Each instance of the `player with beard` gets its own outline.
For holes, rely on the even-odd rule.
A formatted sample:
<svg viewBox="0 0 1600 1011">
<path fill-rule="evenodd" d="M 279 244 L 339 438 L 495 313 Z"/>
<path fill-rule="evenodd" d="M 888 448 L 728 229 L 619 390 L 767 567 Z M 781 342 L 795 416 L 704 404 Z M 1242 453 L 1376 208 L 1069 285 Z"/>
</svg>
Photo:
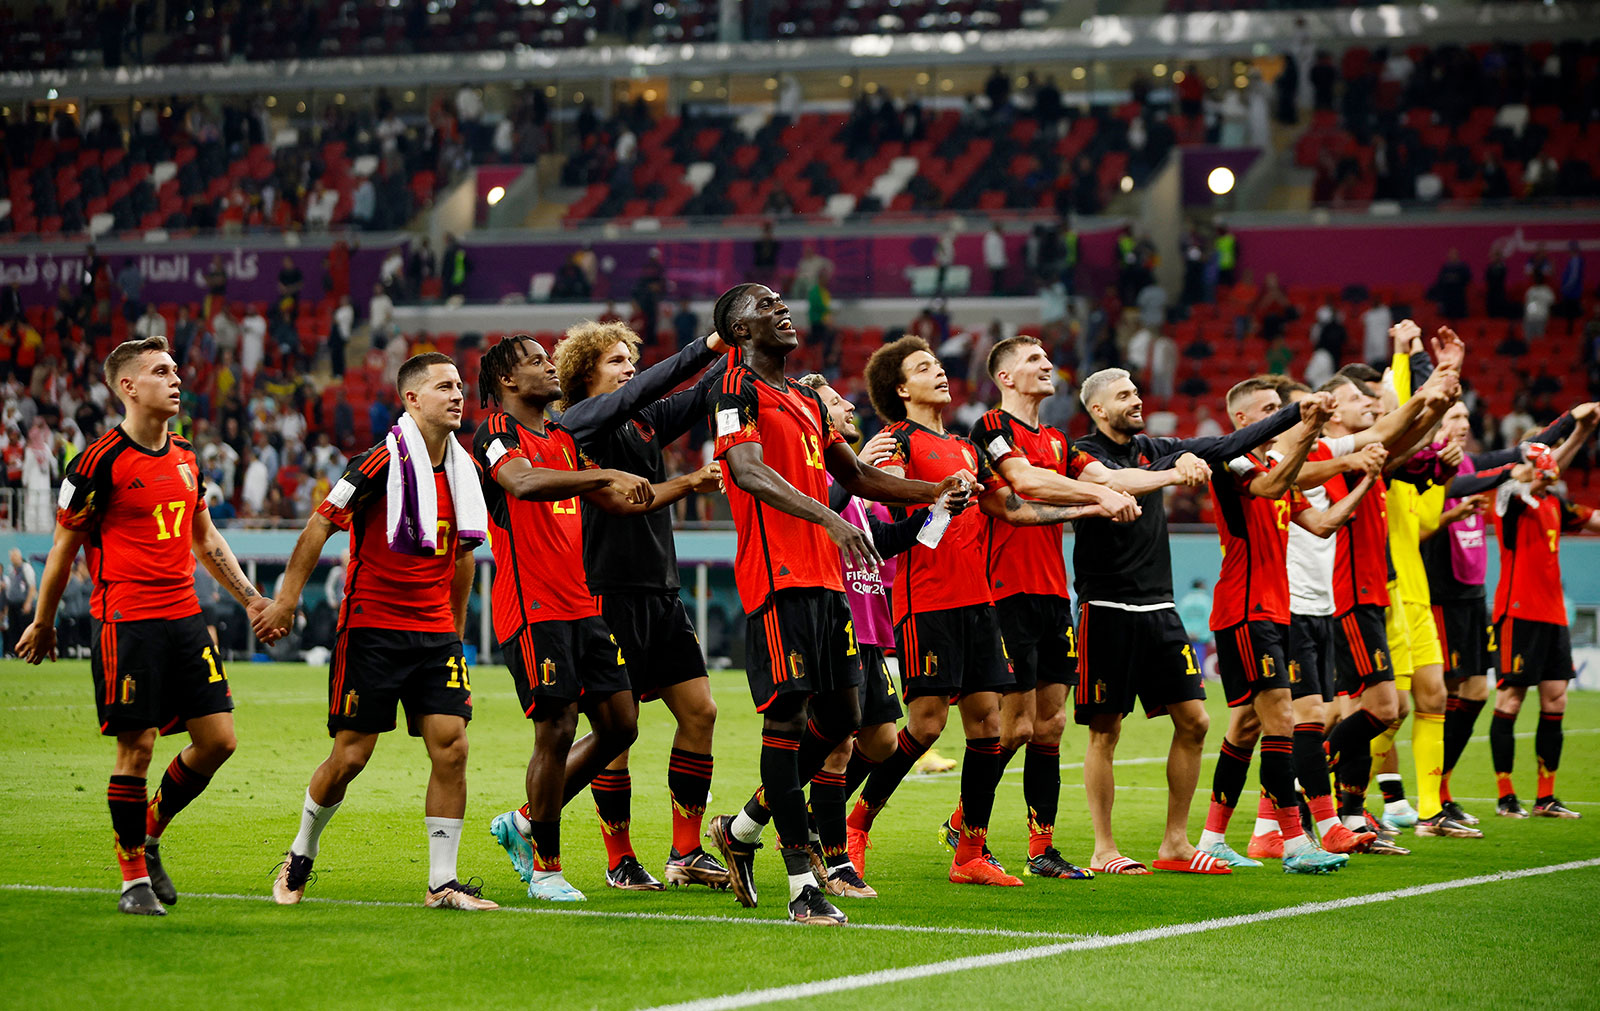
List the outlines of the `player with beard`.
<svg viewBox="0 0 1600 1011">
<path fill-rule="evenodd" d="M 1170 549 L 1159 483 L 1135 493 L 1142 512 L 1131 524 L 1090 519 L 1077 525 L 1073 562 L 1080 605 L 1075 720 L 1090 729 L 1083 774 L 1096 842 L 1090 870 L 1124 874 L 1148 874 L 1150 868 L 1120 853 L 1112 833 L 1111 814 L 1115 791 L 1113 763 L 1122 722 L 1139 698 L 1148 717 L 1169 713 L 1174 725 L 1167 766 L 1169 796 L 1166 825 L 1155 866 L 1159 869 L 1212 874 L 1229 874 L 1227 865 L 1189 844 L 1187 823 L 1208 725 L 1200 670 L 1173 601 Z M 1125 369 L 1106 369 L 1086 378 L 1079 394 L 1096 430 L 1074 445 L 1110 471 L 1177 469 L 1177 478 L 1195 486 L 1210 479 L 1211 464 L 1221 464 L 1287 431 L 1301 419 L 1302 407 L 1285 407 L 1266 419 L 1224 436 L 1183 440 L 1145 436 L 1141 397 Z"/>
<path fill-rule="evenodd" d="M 1400 717 L 1399 675 L 1388 648 L 1386 611 L 1389 601 L 1387 486 L 1380 477 L 1358 505 L 1353 519 L 1338 530 L 1332 580 L 1336 630 L 1334 691 L 1347 700 L 1345 717 L 1327 738 L 1338 787 L 1338 815 L 1349 829 L 1359 832 L 1380 828 L 1365 814 L 1364 803 L 1372 762 L 1371 743 Z M 1344 374 L 1337 375 L 1321 390 L 1335 395 L 1336 409 L 1326 428 L 1327 439 L 1310 460 L 1321 463 L 1381 440 L 1388 452 L 1390 468 L 1432 429 L 1459 391 L 1460 341 L 1449 338 L 1444 346 L 1435 341 L 1440 366 L 1405 404 L 1383 416 L 1387 422 L 1376 433 L 1379 404 L 1372 388 Z M 1308 486 L 1322 478 L 1333 505 L 1352 493 L 1359 480 L 1346 470 L 1325 478 L 1319 467 L 1301 479 Z"/>
<path fill-rule="evenodd" d="M 892 599 L 909 718 L 893 755 L 869 776 L 849 825 L 864 834 L 917 758 L 943 731 L 953 701 L 958 705 L 967 747 L 961 775 L 960 808 L 962 814 L 949 879 L 954 883 L 1020 886 L 987 851 L 986 838 L 996 790 L 1007 757 L 1001 736 L 1000 699 L 1016 682 L 1005 648 L 987 574 L 987 525 L 978 514 L 953 517 L 940 538 L 925 538 L 908 552 L 895 578 Z M 1123 506 L 1120 498 L 1089 489 L 1084 494 L 1093 504 L 1064 506 L 1022 500 L 991 469 L 986 452 L 967 438 L 945 432 L 941 413 L 951 400 L 944 368 L 923 339 L 908 336 L 879 349 L 866 364 L 868 391 L 894 442 L 894 453 L 878 466 L 894 474 L 934 481 L 977 470 L 981 512 L 1019 526 L 1052 525 L 1085 516 L 1110 516 Z"/>
<path fill-rule="evenodd" d="M 1490 730 L 1490 745 L 1499 796 L 1498 813 L 1508 817 L 1526 817 L 1513 789 L 1514 725 L 1529 688 L 1537 689 L 1540 713 L 1534 741 L 1538 772 L 1533 816 L 1572 819 L 1582 817 L 1555 797 L 1554 788 L 1564 740 L 1563 723 L 1568 687 L 1574 673 L 1559 554 L 1560 534 L 1600 533 L 1600 512 L 1569 502 L 1551 488 L 1559 474 L 1557 459 L 1536 460 L 1532 483 L 1510 482 L 1497 489 L 1495 506 L 1500 546 L 1500 573 L 1492 613 L 1499 648 L 1496 707 Z M 1600 419 L 1592 404 L 1586 404 L 1567 445 L 1580 445 L 1592 438 Z"/>
<path fill-rule="evenodd" d="M 1230 717 L 1215 769 L 1210 809 L 1198 848 L 1238 868 L 1262 865 L 1233 851 L 1225 841 L 1226 827 L 1244 789 L 1250 757 L 1260 739 L 1264 815 L 1279 827 L 1284 871 L 1296 873 L 1321 873 L 1339 869 L 1348 859 L 1349 845 L 1336 854 L 1323 849 L 1303 831 L 1294 785 L 1297 774 L 1313 797 L 1319 784 L 1327 800 L 1327 770 L 1320 749 L 1313 755 L 1295 747 L 1291 665 L 1285 660 L 1290 618 L 1290 588 L 1286 559 L 1291 523 L 1325 539 L 1346 522 L 1382 467 L 1383 454 L 1370 455 L 1364 480 L 1338 504 L 1324 511 L 1312 507 L 1293 485 L 1332 408 L 1331 394 L 1307 397 L 1302 421 L 1276 440 L 1233 459 L 1211 485 L 1223 554 L 1210 623 Z M 1279 377 L 1261 376 L 1239 382 L 1226 395 L 1227 413 L 1237 429 L 1263 420 L 1280 410 Z M 1337 825 L 1333 843 L 1353 834 Z"/>
<path fill-rule="evenodd" d="M 727 871 L 699 842 L 713 765 L 712 745 L 716 714 L 700 644 L 679 595 L 680 580 L 669 505 L 689 493 L 710 494 L 721 490 L 719 465 L 711 462 L 697 472 L 668 479 L 663 450 L 705 418 L 705 399 L 723 370 L 713 368 L 693 387 L 663 399 L 655 399 L 712 363 L 724 349 L 716 335 L 696 340 L 679 353 L 636 375 L 640 337 L 622 323 L 587 323 L 570 330 L 553 354 L 562 390 L 561 425 L 597 465 L 647 477 L 660 488 L 651 511 L 640 514 L 614 514 L 586 499 L 582 503 L 584 565 L 589 591 L 599 602 L 601 616 L 621 647 L 637 703 L 660 699 L 676 721 L 667 774 L 672 814 L 672 840 L 663 874 L 668 884 L 727 887 Z M 608 885 L 649 891 L 661 887 L 634 855 L 630 834 L 632 788 L 626 751 L 590 783 L 608 857 Z M 577 741 L 569 761 L 580 760 L 596 740 L 591 734 Z"/>
<path fill-rule="evenodd" d="M 862 671 L 840 569 L 840 549 L 854 567 L 881 562 L 869 535 L 827 507 L 829 474 L 850 493 L 869 499 L 928 503 L 947 495 L 956 510 L 964 507 L 970 472 L 953 473 L 937 484 L 901 479 L 862 465 L 843 440 L 815 391 L 784 377 L 784 364 L 799 342 L 788 308 L 777 293 L 761 284 L 742 284 L 722 294 L 713 308 L 715 331 L 737 354 L 712 397 L 711 420 L 738 536 L 735 576 L 747 616 L 747 677 L 757 711 L 762 713 L 761 788 L 740 813 L 715 817 L 707 830 L 727 861 L 736 897 L 745 907 L 758 904 L 753 861 L 769 804 L 789 884 L 789 917 L 806 924 L 843 924 L 848 919 L 825 898 L 812 875 L 803 785 L 821 768 L 828 755 L 859 726 Z"/>
<path fill-rule="evenodd" d="M 988 516 L 985 530 L 987 573 L 1004 642 L 1016 676 L 1015 687 L 1001 696 L 1002 769 L 1020 746 L 1026 745 L 1022 783 L 1029 836 L 1025 873 L 1040 877 L 1083 879 L 1093 876 L 1067 861 L 1052 843 L 1060 795 L 1059 748 L 1065 726 L 1068 687 L 1076 680 L 1076 643 L 1060 527 L 1017 526 Z M 1073 478 L 1090 462 L 1086 455 L 1072 452 L 1066 435 L 1039 421 L 1039 405 L 1055 392 L 1055 369 L 1039 340 L 1027 335 L 997 342 L 987 357 L 987 372 L 1001 394 L 1000 408 L 987 412 L 973 427 L 970 439 L 987 453 L 997 473 L 1023 499 L 1057 505 L 1101 502 L 1125 523 L 1137 517 L 1139 509 L 1131 494 Z M 959 806 L 946 825 L 947 842 L 954 850 L 964 818 Z"/>
<path fill-rule="evenodd" d="M 1475 722 L 1487 699 L 1487 670 L 1493 650 L 1484 588 L 1487 568 L 1484 509 L 1488 503 L 1482 495 L 1508 480 L 1530 481 L 1533 471 L 1526 461 L 1566 438 L 1575 426 L 1574 416 L 1588 408 L 1580 404 L 1530 440 L 1500 451 L 1465 453 L 1448 485 L 1436 485 L 1423 494 L 1417 504 L 1421 553 L 1428 580 L 1433 616 L 1440 640 L 1449 697 L 1446 703 L 1441 789 L 1442 809 L 1452 820 L 1470 826 L 1480 822 L 1451 798 L 1449 778 L 1471 737 Z M 1440 445 L 1464 447 L 1470 431 L 1468 407 L 1458 402 L 1445 413 L 1436 437 Z"/>
</svg>

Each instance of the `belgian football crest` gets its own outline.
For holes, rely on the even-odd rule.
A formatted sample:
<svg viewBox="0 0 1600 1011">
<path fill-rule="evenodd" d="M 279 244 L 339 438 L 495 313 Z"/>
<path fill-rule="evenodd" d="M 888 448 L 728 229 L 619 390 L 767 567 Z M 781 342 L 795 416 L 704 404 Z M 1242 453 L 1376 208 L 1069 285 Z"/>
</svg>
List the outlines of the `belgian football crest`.
<svg viewBox="0 0 1600 1011">
<path fill-rule="evenodd" d="M 194 472 L 189 464 L 186 463 L 177 465 L 177 470 L 187 490 L 192 491 L 196 491 L 196 480 Z"/>
<path fill-rule="evenodd" d="M 539 683 L 544 686 L 551 686 L 555 684 L 557 671 L 557 667 L 555 663 L 552 659 L 546 658 L 539 666 Z"/>
<path fill-rule="evenodd" d="M 1372 651 L 1373 657 L 1373 667 L 1377 672 L 1382 672 L 1388 670 L 1388 663 L 1386 653 L 1383 649 L 1375 649 Z"/>
<path fill-rule="evenodd" d="M 798 680 L 805 677 L 805 670 L 804 659 L 802 655 L 795 651 L 790 651 L 787 657 L 787 664 L 790 678 Z"/>
<path fill-rule="evenodd" d="M 359 696 L 357 692 L 353 690 L 348 690 L 342 700 L 341 709 L 341 715 L 347 718 L 351 718 L 356 716 L 359 708 Z"/>
</svg>

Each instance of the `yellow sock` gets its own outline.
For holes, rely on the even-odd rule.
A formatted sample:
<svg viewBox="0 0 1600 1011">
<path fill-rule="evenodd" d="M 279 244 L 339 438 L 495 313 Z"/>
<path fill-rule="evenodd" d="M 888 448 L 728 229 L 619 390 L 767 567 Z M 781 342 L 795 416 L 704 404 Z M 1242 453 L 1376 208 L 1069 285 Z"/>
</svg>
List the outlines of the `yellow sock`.
<svg viewBox="0 0 1600 1011">
<path fill-rule="evenodd" d="M 1417 807 L 1419 818 L 1431 818 L 1441 810 L 1441 795 L 1440 790 L 1443 773 L 1444 741 L 1444 714 L 1414 712 L 1413 717 L 1413 745 L 1418 797 Z"/>
</svg>

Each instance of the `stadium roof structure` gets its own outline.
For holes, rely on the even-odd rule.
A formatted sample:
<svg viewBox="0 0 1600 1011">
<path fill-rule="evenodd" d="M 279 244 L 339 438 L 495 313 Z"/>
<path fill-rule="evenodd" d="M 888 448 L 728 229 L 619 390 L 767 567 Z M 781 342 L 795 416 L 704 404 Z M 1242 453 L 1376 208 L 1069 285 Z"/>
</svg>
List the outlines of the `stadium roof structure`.
<svg viewBox="0 0 1600 1011">
<path fill-rule="evenodd" d="M 38 100 L 51 88 L 87 101 L 161 93 L 251 93 L 283 88 L 351 88 L 405 82 L 421 86 L 535 79 L 550 81 L 656 75 L 702 75 L 779 68 L 798 71 L 854 67 L 870 60 L 875 66 L 978 65 L 1064 59 L 1105 60 L 1152 58 L 1197 59 L 1255 48 L 1280 49 L 1304 33 L 1320 45 L 1378 44 L 1403 39 L 1449 40 L 1547 38 L 1590 30 L 1600 19 L 1600 3 L 1381 6 L 1324 10 L 1202 12 L 1145 17 L 1095 16 L 1078 27 L 857 36 L 833 39 L 646 45 L 600 45 L 571 49 L 517 48 L 469 53 L 344 57 L 278 61 L 0 72 L 0 100 Z"/>
</svg>

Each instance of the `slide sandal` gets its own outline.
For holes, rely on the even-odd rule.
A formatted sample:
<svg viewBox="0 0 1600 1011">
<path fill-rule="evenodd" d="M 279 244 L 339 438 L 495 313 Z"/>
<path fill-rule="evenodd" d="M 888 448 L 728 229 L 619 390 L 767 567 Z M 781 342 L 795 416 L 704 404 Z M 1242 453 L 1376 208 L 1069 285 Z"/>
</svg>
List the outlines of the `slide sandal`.
<svg viewBox="0 0 1600 1011">
<path fill-rule="evenodd" d="M 1151 873 L 1150 869 L 1143 864 L 1130 858 L 1118 856 L 1102 867 L 1091 867 L 1090 872 L 1121 875 L 1147 875 Z"/>
<path fill-rule="evenodd" d="M 1210 854 L 1198 850 L 1188 861 L 1159 859 L 1153 862 L 1154 868 L 1162 870 L 1198 874 L 1225 875 L 1233 873 L 1227 863 L 1218 859 Z"/>
</svg>

